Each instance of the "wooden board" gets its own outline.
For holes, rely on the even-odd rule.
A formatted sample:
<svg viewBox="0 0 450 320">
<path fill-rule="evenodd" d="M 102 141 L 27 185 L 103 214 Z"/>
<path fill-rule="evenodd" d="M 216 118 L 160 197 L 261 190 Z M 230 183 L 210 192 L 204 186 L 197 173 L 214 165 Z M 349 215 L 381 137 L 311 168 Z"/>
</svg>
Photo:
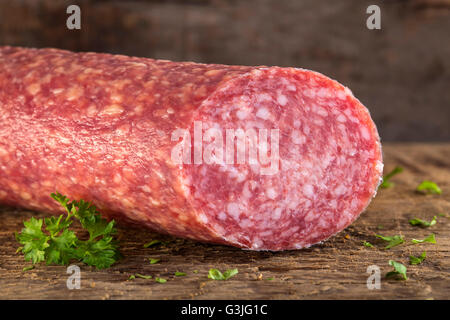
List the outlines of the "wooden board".
<svg viewBox="0 0 450 320">
<path fill-rule="evenodd" d="M 381 189 L 369 207 L 353 225 L 325 243 L 304 250 L 280 252 L 251 252 L 229 247 L 205 244 L 162 236 L 143 230 L 120 228 L 120 235 L 124 259 L 107 270 L 99 271 L 81 264 L 81 290 L 68 290 L 66 284 L 68 275 L 66 267 L 38 265 L 34 270 L 23 272 L 22 268 L 30 264 L 23 260 L 23 255 L 14 253 L 18 246 L 13 233 L 21 229 L 23 220 L 35 215 L 41 217 L 45 215 L 17 209 L 5 208 L 0 209 L 0 299 L 242 299 L 450 299 L 450 144 L 387 144 L 383 147 L 387 172 L 397 165 L 403 166 L 405 171 L 393 179 L 395 186 L 389 189 Z M 408 268 L 408 281 L 386 280 L 383 276 L 392 269 L 387 262 L 391 259 L 404 263 Z M 407 243 L 388 250 L 374 237 L 375 233 L 386 235 L 403 234 Z M 227 281 L 214 281 L 207 278 L 209 268 L 229 269 L 238 268 L 240 274 Z M 423 179 L 434 180 L 442 189 L 442 195 L 424 195 L 416 193 L 414 189 Z M 366 268 L 371 265 L 380 266 L 382 278 L 380 290 L 369 290 L 366 285 L 368 275 Z M 438 216 L 438 223 L 431 228 L 423 229 L 409 225 L 408 220 L 414 217 L 429 220 L 442 212 L 446 217 Z M 168 280 L 165 284 L 143 279 L 127 280 L 134 273 L 163 277 Z M 436 233 L 437 244 L 411 244 L 411 238 L 423 238 L 431 233 Z M 408 264 L 410 254 L 419 255 L 423 250 L 427 250 L 427 259 L 420 265 L 412 266 Z M 154 238 L 170 240 L 167 245 L 143 248 L 143 244 Z M 151 265 L 148 261 L 149 257 L 162 259 L 160 263 Z M 374 244 L 376 248 L 369 248 L 362 245 L 364 239 Z M 177 277 L 173 275 L 175 271 L 187 272 L 187 277 Z"/>
</svg>

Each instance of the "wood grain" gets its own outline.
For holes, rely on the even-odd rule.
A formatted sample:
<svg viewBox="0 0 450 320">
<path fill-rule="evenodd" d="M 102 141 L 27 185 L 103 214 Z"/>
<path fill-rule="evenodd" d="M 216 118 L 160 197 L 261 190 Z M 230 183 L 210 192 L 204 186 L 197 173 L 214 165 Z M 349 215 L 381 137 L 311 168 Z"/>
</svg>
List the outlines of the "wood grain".
<svg viewBox="0 0 450 320">
<path fill-rule="evenodd" d="M 325 243 L 304 250 L 280 252 L 251 252 L 229 247 L 206 244 L 163 236 L 142 230 L 119 227 L 124 259 L 109 269 L 99 271 L 81 264 L 81 290 L 69 290 L 66 286 L 67 275 L 66 267 L 38 265 L 34 270 L 23 272 L 22 268 L 30 264 L 23 260 L 23 256 L 15 253 L 18 246 L 13 233 L 21 229 L 22 221 L 34 215 L 41 217 L 46 215 L 17 209 L 0 208 L 0 299 L 241 299 L 449 299 L 450 281 L 450 144 L 390 144 L 384 146 L 385 165 L 388 172 L 396 165 L 404 166 L 405 171 L 393 179 L 395 186 L 389 189 L 381 189 L 369 207 L 354 224 Z M 386 280 L 383 276 L 392 269 L 387 262 L 391 259 L 404 263 L 408 268 L 408 281 Z M 367 276 L 366 270 L 369 265 L 378 265 L 382 272 L 381 290 L 368 290 L 366 284 Z M 240 274 L 227 281 L 214 281 L 207 278 L 208 269 L 213 267 L 221 269 L 238 268 Z M 434 180 L 442 188 L 442 195 L 424 195 L 416 193 L 414 189 L 423 179 Z M 388 250 L 374 236 L 375 232 L 385 235 L 403 234 L 407 243 Z M 409 226 L 408 219 L 416 217 L 428 220 L 442 212 L 446 217 L 438 216 L 438 223 L 433 227 L 425 229 Z M 437 244 L 409 245 L 411 238 L 423 238 L 432 232 L 436 234 Z M 128 281 L 128 276 L 135 273 L 162 277 L 168 280 L 164 285 L 151 280 L 137 279 Z M 427 250 L 427 259 L 420 265 L 412 266 L 408 264 L 410 254 L 419 255 L 423 250 Z M 143 244 L 154 238 L 170 241 L 165 245 L 143 248 Z M 148 257 L 161 258 L 161 263 L 151 265 L 148 261 Z M 367 248 L 361 244 L 365 240 L 374 244 L 376 248 Z M 186 277 L 174 277 L 174 271 L 187 272 Z"/>
</svg>

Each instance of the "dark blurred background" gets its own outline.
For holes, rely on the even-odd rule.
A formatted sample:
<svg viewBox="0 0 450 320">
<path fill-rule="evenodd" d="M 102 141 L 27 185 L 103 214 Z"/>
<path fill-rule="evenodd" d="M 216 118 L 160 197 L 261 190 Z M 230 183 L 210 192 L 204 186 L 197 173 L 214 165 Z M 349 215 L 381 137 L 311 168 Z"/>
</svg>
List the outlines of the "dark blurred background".
<svg viewBox="0 0 450 320">
<path fill-rule="evenodd" d="M 196 62 L 253 65 L 271 65 L 303 67 L 321 72 L 350 87 L 356 96 L 369 108 L 384 141 L 450 141 L 450 0 L 388 0 L 384 1 L 346 0 L 154 0 L 130 1 L 0 0 L 0 45 L 13 45 L 35 47 L 54 47 L 80 51 L 97 51 L 175 60 L 191 60 Z M 81 30 L 67 30 L 66 25 L 66 7 L 75 3 L 81 7 Z M 366 25 L 366 9 L 371 3 L 381 7 L 381 30 L 367 30 Z"/>
</svg>

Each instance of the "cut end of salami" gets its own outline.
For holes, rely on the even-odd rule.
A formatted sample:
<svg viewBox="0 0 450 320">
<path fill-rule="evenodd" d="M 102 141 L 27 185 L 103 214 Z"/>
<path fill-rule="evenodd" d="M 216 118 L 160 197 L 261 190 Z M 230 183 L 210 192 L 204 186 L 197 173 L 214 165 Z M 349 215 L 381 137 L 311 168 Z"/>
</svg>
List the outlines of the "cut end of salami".
<svg viewBox="0 0 450 320">
<path fill-rule="evenodd" d="M 57 191 L 71 198 L 91 201 L 106 215 L 176 236 L 258 250 L 280 250 L 304 248 L 327 239 L 351 224 L 368 205 L 380 182 L 383 168 L 379 135 L 367 109 L 344 86 L 316 72 L 292 68 L 212 65 L 90 53 L 75 53 L 61 50 L 0 47 L 0 203 L 57 213 L 61 208 L 49 198 L 50 193 Z"/>
<path fill-rule="evenodd" d="M 210 128 L 220 129 L 224 135 L 231 130 L 237 138 L 235 152 L 244 147 L 248 158 L 250 150 L 249 144 L 239 146 L 239 130 L 260 133 L 265 130 L 267 138 L 259 136 L 258 147 L 267 141 L 268 159 L 264 164 L 260 153 L 256 163 L 236 164 L 238 155 L 234 155 L 232 163 L 185 165 L 185 182 L 193 206 L 199 214 L 199 219 L 228 243 L 253 250 L 278 250 L 303 248 L 327 239 L 353 222 L 366 207 L 376 192 L 382 172 L 381 152 L 378 134 L 367 110 L 352 94 L 349 90 L 331 79 L 317 73 L 300 69 L 271 67 L 256 69 L 225 84 L 209 97 L 195 113 L 194 120 L 203 123 L 204 138 Z M 271 140 L 271 134 L 278 132 L 278 139 Z M 225 141 L 230 141 L 227 134 Z"/>
</svg>

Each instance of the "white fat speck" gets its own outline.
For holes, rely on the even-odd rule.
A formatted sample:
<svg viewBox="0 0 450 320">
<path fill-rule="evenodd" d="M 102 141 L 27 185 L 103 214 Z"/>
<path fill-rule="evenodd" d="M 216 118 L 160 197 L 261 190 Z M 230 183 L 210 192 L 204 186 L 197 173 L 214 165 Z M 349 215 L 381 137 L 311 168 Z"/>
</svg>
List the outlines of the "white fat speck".
<svg viewBox="0 0 450 320">
<path fill-rule="evenodd" d="M 293 124 L 295 129 L 296 127 L 298 129 L 300 127 L 301 123 L 299 120 L 295 120 Z"/>
<path fill-rule="evenodd" d="M 233 203 L 228 203 L 227 207 L 227 211 L 229 215 L 233 217 L 235 220 L 239 220 L 239 213 L 240 215 L 239 205 L 236 203 L 231 202 Z"/>
<path fill-rule="evenodd" d="M 274 199 L 277 197 L 277 193 L 274 188 L 267 188 L 265 194 L 266 192 L 267 197 L 273 200 Z"/>
<path fill-rule="evenodd" d="M 328 116 L 328 112 L 323 108 L 319 106 L 315 106 L 315 112 L 319 115 L 324 117 Z"/>
<path fill-rule="evenodd" d="M 218 215 L 219 220 L 223 220 L 222 221 L 226 219 L 227 217 L 227 216 L 224 212 L 220 212 Z"/>
<path fill-rule="evenodd" d="M 342 114 L 340 114 L 336 119 L 337 121 L 343 123 L 347 121 L 347 118 Z"/>
<path fill-rule="evenodd" d="M 277 102 L 282 106 L 285 106 L 287 104 L 288 100 L 286 96 L 282 94 L 279 94 L 277 98 Z"/>
<path fill-rule="evenodd" d="M 237 118 L 241 120 L 245 119 L 247 117 L 248 113 L 247 111 L 242 110 L 238 110 L 236 113 Z"/>
<path fill-rule="evenodd" d="M 292 91 L 296 91 L 297 90 L 296 86 L 292 85 L 288 85 L 290 86 L 287 86 L 287 90 Z"/>
<path fill-rule="evenodd" d="M 305 125 L 303 129 L 303 131 L 305 135 L 309 135 L 310 134 L 310 130 L 309 126 Z"/>
<path fill-rule="evenodd" d="M 361 127 L 360 129 L 361 135 L 363 139 L 368 140 L 370 139 L 370 134 L 367 128 L 365 127 Z"/>
<path fill-rule="evenodd" d="M 252 248 L 255 249 L 257 249 L 261 247 L 263 243 L 261 240 L 256 238 L 257 239 L 253 239 L 253 244 Z"/>
<path fill-rule="evenodd" d="M 298 145 L 305 143 L 306 139 L 306 137 L 302 135 L 297 131 L 293 131 L 291 134 L 291 140 L 292 140 L 294 144 L 300 144 Z"/>
<path fill-rule="evenodd" d="M 313 122 L 317 125 L 322 126 L 324 123 L 325 122 L 321 119 L 316 118 Z"/>
<path fill-rule="evenodd" d="M 303 187 L 303 192 L 305 195 L 305 196 L 309 197 L 313 197 L 314 193 L 314 189 L 312 185 L 308 184 L 305 184 Z"/>
<path fill-rule="evenodd" d="M 249 228 L 247 227 L 251 226 L 251 221 L 248 219 L 244 219 L 238 224 L 243 228 Z"/>
<path fill-rule="evenodd" d="M 338 99 L 343 100 L 347 97 L 346 96 L 345 91 L 340 90 L 336 92 L 338 93 L 336 94 Z"/>
<path fill-rule="evenodd" d="M 329 94 L 329 90 L 328 90 L 324 88 L 320 88 L 317 92 L 318 97 L 324 98 L 328 96 Z"/>
<path fill-rule="evenodd" d="M 259 108 L 256 114 L 256 116 L 264 120 L 265 120 L 269 119 L 270 115 L 270 113 L 266 108 L 262 107 L 263 108 Z"/>
<path fill-rule="evenodd" d="M 378 172 L 382 172 L 383 170 L 384 165 L 381 161 L 377 161 L 376 165 L 376 169 Z"/>
<path fill-rule="evenodd" d="M 169 108 L 166 110 L 168 114 L 173 114 L 175 112 L 174 109 L 170 108 Z"/>
<path fill-rule="evenodd" d="M 273 219 L 277 220 L 281 217 L 282 209 L 283 208 L 278 207 L 274 210 L 273 217 L 272 215 Z"/>
<path fill-rule="evenodd" d="M 345 186 L 341 184 L 341 185 L 338 186 L 334 191 L 335 195 L 339 196 L 345 193 L 347 190 Z"/>
<path fill-rule="evenodd" d="M 207 223 L 208 221 L 208 219 L 206 215 L 202 213 L 203 214 L 199 214 L 199 217 L 198 215 L 200 221 L 203 223 Z"/>
</svg>

